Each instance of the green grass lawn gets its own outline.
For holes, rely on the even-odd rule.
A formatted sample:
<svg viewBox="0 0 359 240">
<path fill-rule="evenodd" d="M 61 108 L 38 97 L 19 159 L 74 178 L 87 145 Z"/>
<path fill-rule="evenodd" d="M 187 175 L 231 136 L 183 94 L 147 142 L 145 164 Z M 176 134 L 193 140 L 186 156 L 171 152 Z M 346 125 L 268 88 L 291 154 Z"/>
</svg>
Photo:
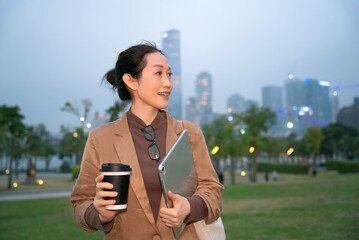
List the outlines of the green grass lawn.
<svg viewBox="0 0 359 240">
<path fill-rule="evenodd" d="M 227 239 L 231 240 L 240 239 L 329 239 L 359 239 L 359 174 L 339 174 L 335 172 L 320 173 L 317 177 L 294 175 L 281 175 L 280 181 L 267 183 L 246 184 L 227 186 L 223 193 L 223 208 L 222 219 L 226 228 Z M 56 239 L 103 239 L 102 232 L 87 233 L 78 226 L 72 215 L 72 207 L 68 198 L 50 199 L 0 202 L 0 239 L 12 240 L 23 239 L 49 240 Z"/>
<path fill-rule="evenodd" d="M 296 176 L 290 180 L 273 183 L 247 184 L 239 186 L 227 186 L 223 194 L 224 201 L 222 218 L 226 229 L 227 239 L 321 239 L 325 240 L 334 239 L 359 239 L 359 174 L 354 174 L 340 175 L 334 171 L 327 173 L 323 173 L 316 177 L 304 176 Z"/>
</svg>

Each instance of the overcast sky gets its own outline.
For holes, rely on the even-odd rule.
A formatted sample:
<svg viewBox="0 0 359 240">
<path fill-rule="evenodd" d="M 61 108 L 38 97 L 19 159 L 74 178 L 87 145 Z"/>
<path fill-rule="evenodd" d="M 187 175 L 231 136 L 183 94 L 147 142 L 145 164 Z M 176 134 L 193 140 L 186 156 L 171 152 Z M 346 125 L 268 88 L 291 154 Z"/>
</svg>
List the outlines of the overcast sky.
<svg viewBox="0 0 359 240">
<path fill-rule="evenodd" d="M 170 0 L 127 0 L 108 0 L 104 1 L 78 0 L 47 1 L 43 0 L 0 0 L 0 105 L 18 105 L 26 118 L 25 123 L 33 125 L 44 123 L 52 133 L 58 133 L 61 125 L 76 125 L 79 121 L 73 116 L 60 110 L 66 101 L 80 104 L 81 99 L 90 99 L 93 103 L 93 109 L 102 113 L 113 103 L 117 96 L 105 86 L 101 86 L 101 79 L 105 72 L 114 66 L 118 53 L 130 46 L 145 40 L 155 41 L 161 49 L 161 33 L 170 29 L 178 29 L 181 33 L 181 52 L 183 95 L 184 100 L 194 94 L 196 75 L 202 71 L 207 71 L 212 75 L 213 85 L 214 112 L 225 113 L 227 98 L 234 93 L 238 93 L 248 99 L 253 99 L 261 102 L 261 87 L 269 85 L 282 86 L 289 73 L 300 79 L 311 78 L 328 81 L 334 86 L 338 85 L 347 87 L 339 92 L 341 106 L 352 104 L 353 96 L 359 96 L 359 88 L 347 88 L 348 86 L 359 83 L 359 1 L 355 0 L 210 0 L 201 1 L 185 0 L 178 1 Z"/>
</svg>

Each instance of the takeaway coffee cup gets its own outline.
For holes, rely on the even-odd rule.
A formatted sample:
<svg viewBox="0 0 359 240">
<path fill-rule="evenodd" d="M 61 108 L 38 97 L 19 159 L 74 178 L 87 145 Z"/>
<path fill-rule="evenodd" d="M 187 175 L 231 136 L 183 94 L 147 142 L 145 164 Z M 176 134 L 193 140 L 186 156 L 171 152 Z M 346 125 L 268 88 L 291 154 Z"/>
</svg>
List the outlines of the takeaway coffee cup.
<svg viewBox="0 0 359 240">
<path fill-rule="evenodd" d="M 115 197 L 105 197 L 106 200 L 115 199 L 116 203 L 113 205 L 107 205 L 105 209 L 112 210 L 121 210 L 127 208 L 127 202 L 129 183 L 129 179 L 131 172 L 130 166 L 116 163 L 109 163 L 105 164 L 102 164 L 100 171 L 104 176 L 103 182 L 108 182 L 114 185 L 112 190 L 104 189 L 107 191 L 115 191 L 119 194 Z"/>
</svg>

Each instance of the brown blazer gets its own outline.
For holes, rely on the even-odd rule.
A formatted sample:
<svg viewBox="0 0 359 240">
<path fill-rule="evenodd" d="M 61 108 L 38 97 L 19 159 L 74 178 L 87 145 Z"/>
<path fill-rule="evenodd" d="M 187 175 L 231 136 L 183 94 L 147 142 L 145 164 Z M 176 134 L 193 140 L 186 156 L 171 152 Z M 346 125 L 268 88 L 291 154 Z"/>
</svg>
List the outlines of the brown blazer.
<svg viewBox="0 0 359 240">
<path fill-rule="evenodd" d="M 128 199 L 128 204 L 127 211 L 117 214 L 114 220 L 113 227 L 109 232 L 105 232 L 105 239 L 145 240 L 150 239 L 175 239 L 172 232 L 172 229 L 168 227 L 159 219 L 155 221 L 147 195 L 135 149 L 129 129 L 127 119 L 127 113 L 120 119 L 104 125 L 90 132 L 85 148 L 81 166 L 81 170 L 75 187 L 71 196 L 71 200 L 74 207 L 74 214 L 78 222 L 87 231 L 92 232 L 96 230 L 88 226 L 85 220 L 85 213 L 88 207 L 92 204 L 96 193 L 95 178 L 100 174 L 99 170 L 103 163 L 120 163 L 130 165 L 132 169 Z M 167 119 L 166 148 L 167 153 L 184 128 L 188 130 L 194 159 L 198 185 L 195 194 L 201 197 L 207 205 L 208 211 L 208 215 L 205 220 L 209 223 L 215 220 L 219 217 L 221 210 L 221 192 L 224 188 L 219 182 L 211 162 L 202 132 L 198 127 L 187 121 L 180 122 L 166 113 Z M 193 224 L 188 224 L 182 233 L 180 239 L 198 239 Z M 165 207 L 164 198 L 162 197 L 160 208 Z"/>
</svg>

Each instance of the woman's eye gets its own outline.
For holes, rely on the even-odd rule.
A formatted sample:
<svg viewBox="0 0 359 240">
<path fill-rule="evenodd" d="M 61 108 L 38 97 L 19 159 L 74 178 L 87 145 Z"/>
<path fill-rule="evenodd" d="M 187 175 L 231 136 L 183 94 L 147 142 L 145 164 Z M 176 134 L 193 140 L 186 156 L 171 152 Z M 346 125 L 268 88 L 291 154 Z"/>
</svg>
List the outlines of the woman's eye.
<svg viewBox="0 0 359 240">
<path fill-rule="evenodd" d="M 168 76 L 171 77 L 172 76 L 172 72 L 168 73 Z"/>
<path fill-rule="evenodd" d="M 158 75 L 161 75 L 163 73 L 160 71 L 155 73 Z"/>
</svg>

